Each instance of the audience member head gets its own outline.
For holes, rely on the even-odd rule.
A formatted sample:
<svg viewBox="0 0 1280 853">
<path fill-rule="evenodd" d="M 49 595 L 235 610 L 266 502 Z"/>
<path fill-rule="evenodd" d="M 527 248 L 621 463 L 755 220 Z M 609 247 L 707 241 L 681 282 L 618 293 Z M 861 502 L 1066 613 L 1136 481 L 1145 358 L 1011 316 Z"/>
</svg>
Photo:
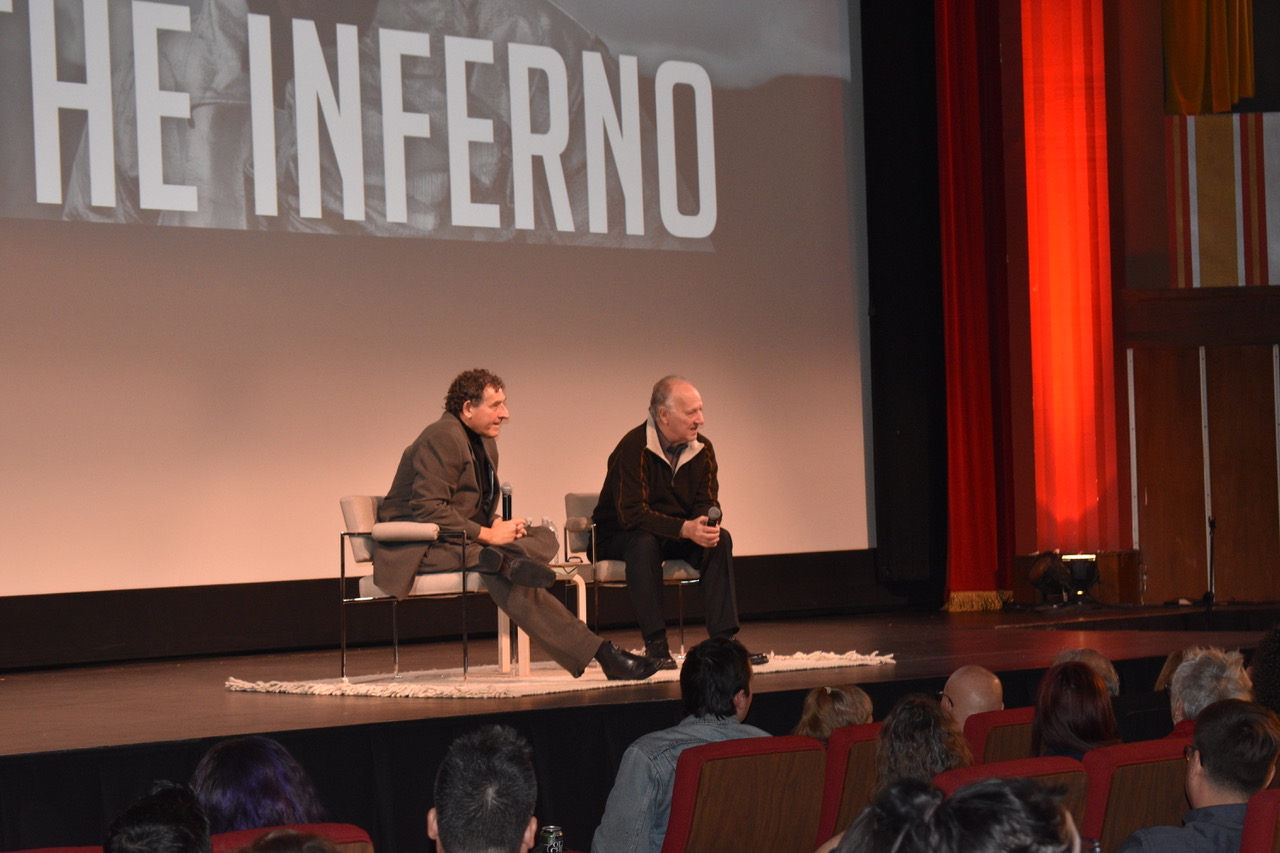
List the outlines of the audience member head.
<svg viewBox="0 0 1280 853">
<path fill-rule="evenodd" d="M 1251 699 L 1251 681 L 1244 667 L 1243 655 L 1239 651 L 1228 652 L 1212 647 L 1194 647 L 1186 650 L 1183 661 L 1175 670 L 1170 682 L 1170 702 L 1172 719 L 1175 724 L 1184 719 L 1195 720 L 1208 705 L 1223 699 Z"/>
<path fill-rule="evenodd" d="M 1074 661 L 1078 661 L 1086 664 L 1097 673 L 1102 680 L 1109 695 L 1118 696 L 1120 692 L 1120 682 L 1118 674 L 1112 662 L 1099 651 L 1088 648 L 1062 649 L 1055 658 L 1053 664 Z"/>
<path fill-rule="evenodd" d="M 1107 689 L 1095 671 L 1083 662 L 1071 661 L 1053 665 L 1045 672 L 1038 687 L 1032 728 L 1033 748 L 1036 754 L 1079 757 L 1092 748 L 1119 742 L 1118 728 Z"/>
<path fill-rule="evenodd" d="M 1060 803 L 1061 794 L 1027 778 L 990 778 L 964 787 L 945 800 L 941 791 L 920 780 L 901 780 L 880 793 L 855 820 L 836 849 L 836 853 L 1060 853 L 1079 850 L 1079 835 L 1069 814 Z"/>
<path fill-rule="evenodd" d="M 503 379 L 485 369 L 472 369 L 459 374 L 452 382 L 447 391 L 444 403 L 445 411 L 455 415 L 462 414 L 464 403 L 469 402 L 478 407 L 484 400 L 486 388 L 492 387 L 496 391 L 504 390 Z"/>
<path fill-rule="evenodd" d="M 278 829 L 262 834 L 247 847 L 241 853 L 338 853 L 337 848 L 329 839 L 313 834 L 301 833 L 291 829 Z"/>
<path fill-rule="evenodd" d="M 954 671 L 948 679 L 940 697 L 941 707 L 954 718 L 962 731 L 968 717 L 976 713 L 1000 710 L 1004 708 L 1002 683 L 997 675 L 984 667 L 974 665 L 965 665 Z"/>
<path fill-rule="evenodd" d="M 970 749 L 954 719 L 931 698 L 922 694 L 909 694 L 898 701 L 883 722 L 876 746 L 877 788 L 882 789 L 896 781 L 909 778 L 930 781 L 940 772 L 973 764 Z"/>
<path fill-rule="evenodd" d="M 1252 681 L 1254 700 L 1280 715 L 1280 624 L 1266 633 L 1254 649 L 1249 670 Z"/>
<path fill-rule="evenodd" d="M 855 685 L 817 687 L 811 690 L 804 700 L 801 718 L 793 734 L 812 737 L 826 743 L 834 730 L 843 726 L 860 725 L 872 721 L 872 702 L 867 693 Z"/>
<path fill-rule="evenodd" d="M 434 789 L 434 804 L 427 816 L 428 836 L 435 841 L 437 853 L 526 853 L 536 842 L 537 820 L 534 814 L 537 792 L 532 750 L 527 741 L 508 725 L 491 725 L 460 736 L 452 742 L 437 772 Z"/>
<path fill-rule="evenodd" d="M 687 654 L 680 671 L 680 686 L 685 713 L 691 716 L 744 719 L 750 706 L 752 671 L 748 652 L 736 639 L 714 636 L 692 647 Z"/>
<path fill-rule="evenodd" d="M 162 781 L 156 783 L 149 793 L 132 804 L 114 819 L 108 827 L 103 847 L 104 853 L 209 853 L 211 847 L 209 823 L 193 791 L 187 786 Z"/>
<path fill-rule="evenodd" d="M 1187 797 L 1193 808 L 1230 803 L 1242 803 L 1271 783 L 1280 747 L 1280 720 L 1268 709 L 1249 700 L 1226 699 L 1210 704 L 1198 716 L 1187 769 Z"/>
<path fill-rule="evenodd" d="M 192 786 L 209 819 L 211 831 L 215 833 L 282 825 L 323 822 L 327 815 L 307 773 L 282 744 L 270 738 L 255 735 L 224 740 L 211 747 L 201 760 L 192 777 Z"/>
</svg>

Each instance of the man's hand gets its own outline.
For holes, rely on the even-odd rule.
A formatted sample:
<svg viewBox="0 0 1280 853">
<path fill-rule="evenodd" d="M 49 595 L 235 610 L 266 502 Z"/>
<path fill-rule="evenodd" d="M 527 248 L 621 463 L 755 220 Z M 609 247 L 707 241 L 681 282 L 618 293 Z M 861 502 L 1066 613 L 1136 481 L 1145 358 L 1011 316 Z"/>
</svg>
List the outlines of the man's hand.
<svg viewBox="0 0 1280 853">
<path fill-rule="evenodd" d="M 479 543 L 486 546 L 507 544 L 527 535 L 526 527 L 528 519 L 518 518 L 510 520 L 501 520 L 495 519 L 492 523 L 492 527 L 481 527 L 478 539 Z"/>
<path fill-rule="evenodd" d="M 694 519 L 686 520 L 682 525 L 680 534 L 682 538 L 689 539 L 699 546 L 709 548 L 717 546 L 720 536 L 720 527 L 707 525 L 707 516 L 703 515 Z"/>
</svg>

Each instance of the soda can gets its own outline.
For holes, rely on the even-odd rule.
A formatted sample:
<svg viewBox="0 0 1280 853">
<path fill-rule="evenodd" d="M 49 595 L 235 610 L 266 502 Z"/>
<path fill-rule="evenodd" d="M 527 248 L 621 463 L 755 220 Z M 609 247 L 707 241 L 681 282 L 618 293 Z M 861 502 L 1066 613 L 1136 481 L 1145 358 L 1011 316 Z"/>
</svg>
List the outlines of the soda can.
<svg viewBox="0 0 1280 853">
<path fill-rule="evenodd" d="M 543 827 L 540 832 L 540 842 L 543 853 L 563 853 L 564 849 L 564 834 L 561 827 L 552 825 L 548 825 Z"/>
</svg>

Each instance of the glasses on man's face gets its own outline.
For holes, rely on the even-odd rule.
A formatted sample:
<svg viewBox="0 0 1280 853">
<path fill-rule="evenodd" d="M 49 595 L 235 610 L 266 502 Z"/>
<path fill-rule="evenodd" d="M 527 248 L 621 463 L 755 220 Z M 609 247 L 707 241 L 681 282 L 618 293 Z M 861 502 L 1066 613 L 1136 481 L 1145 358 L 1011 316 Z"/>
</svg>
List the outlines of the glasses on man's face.
<svg viewBox="0 0 1280 853">
<path fill-rule="evenodd" d="M 951 697 L 950 697 L 943 691 L 938 691 L 937 695 L 940 705 L 946 710 L 950 710 L 954 708 L 955 704 Z"/>
</svg>

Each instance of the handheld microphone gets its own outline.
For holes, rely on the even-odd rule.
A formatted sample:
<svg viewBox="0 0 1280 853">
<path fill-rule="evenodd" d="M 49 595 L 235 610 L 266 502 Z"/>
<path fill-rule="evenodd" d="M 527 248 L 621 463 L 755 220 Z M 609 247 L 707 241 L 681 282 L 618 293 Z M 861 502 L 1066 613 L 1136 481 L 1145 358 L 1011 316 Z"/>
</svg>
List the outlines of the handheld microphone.
<svg viewBox="0 0 1280 853">
<path fill-rule="evenodd" d="M 722 517 L 722 512 L 719 507 L 713 506 L 706 511 L 707 520 L 706 524 L 713 527 L 718 526 Z"/>
<path fill-rule="evenodd" d="M 500 488 L 501 492 L 502 520 L 507 521 L 512 519 L 512 487 L 510 482 L 503 482 Z"/>
</svg>

